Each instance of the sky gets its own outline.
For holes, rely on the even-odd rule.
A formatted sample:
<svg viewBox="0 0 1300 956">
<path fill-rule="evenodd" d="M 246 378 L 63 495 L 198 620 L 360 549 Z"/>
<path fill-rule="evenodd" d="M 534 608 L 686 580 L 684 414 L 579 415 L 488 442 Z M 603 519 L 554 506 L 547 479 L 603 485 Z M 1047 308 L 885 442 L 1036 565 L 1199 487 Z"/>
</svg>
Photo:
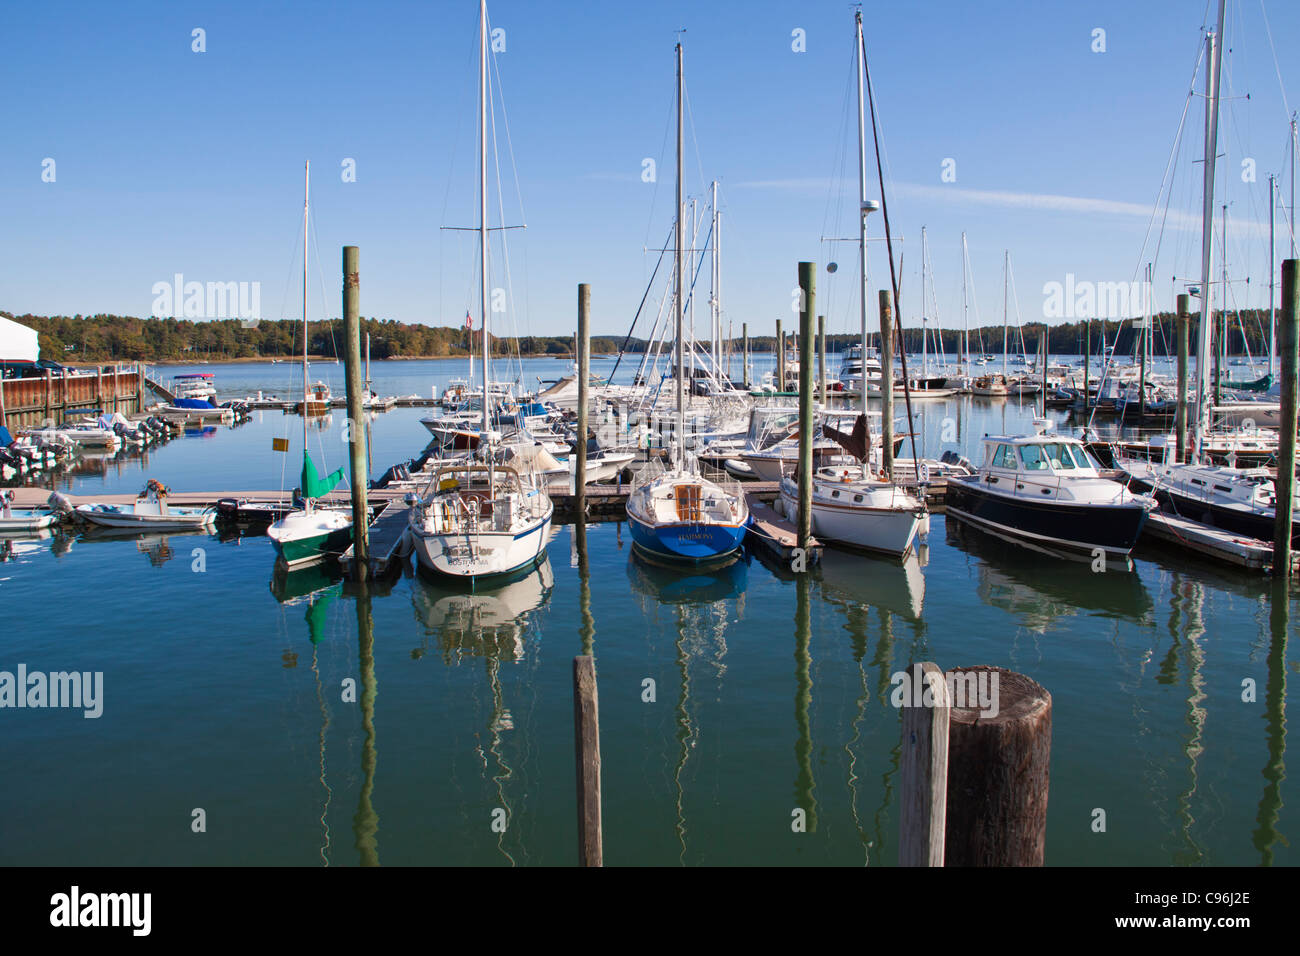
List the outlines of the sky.
<svg viewBox="0 0 1300 956">
<path fill-rule="evenodd" d="M 477 236 L 442 228 L 477 226 L 477 3 L 467 0 L 414 3 L 50 3 L 9 5 L 0 37 L 4 140 L 0 147 L 0 309 L 16 314 L 151 314 L 159 282 L 259 282 L 262 318 L 301 317 L 303 162 L 312 162 L 308 318 L 339 315 L 341 246 L 360 246 L 362 315 L 452 326 L 478 310 Z M 719 181 L 723 330 L 771 335 L 777 318 L 791 328 L 798 261 L 818 263 L 818 308 L 832 333 L 858 328 L 856 245 L 822 240 L 855 236 L 857 143 L 852 5 L 839 0 L 618 3 L 495 0 L 488 13 L 503 49 L 493 54 L 495 147 L 490 149 L 491 225 L 527 226 L 493 234 L 491 286 L 505 290 L 492 327 L 498 334 L 569 335 L 576 326 L 576 285 L 590 283 L 595 334 L 626 334 L 672 225 L 674 44 L 683 29 L 687 115 L 684 189 L 708 224 L 710 182 Z M 1212 9 L 1206 0 L 969 3 L 964 0 L 916 0 L 862 5 L 906 326 L 921 324 L 921 227 L 925 228 L 931 270 L 927 320 L 952 329 L 963 325 L 961 233 L 967 233 L 969 323 L 1001 323 L 1005 285 L 1011 323 L 1043 320 L 1049 283 L 1133 282 L 1154 259 L 1153 305 L 1162 310 L 1199 275 L 1203 99 L 1188 97 Z M 1232 307 L 1268 305 L 1268 174 L 1281 175 L 1282 204 L 1290 203 L 1289 115 L 1300 103 L 1294 53 L 1300 34 L 1300 3 L 1229 0 L 1216 216 L 1216 258 L 1222 254 L 1221 203 L 1228 203 L 1227 254 Z M 889 272 L 882 241 L 869 244 L 870 303 Z M 708 337 L 708 265 L 698 280 L 697 334 Z M 646 335 L 665 294 L 663 269 L 636 330 Z M 1278 209 L 1278 260 L 1288 253 L 1287 210 Z M 873 238 L 884 233 L 879 212 L 867 220 Z M 868 196 L 880 198 L 872 163 Z"/>
</svg>

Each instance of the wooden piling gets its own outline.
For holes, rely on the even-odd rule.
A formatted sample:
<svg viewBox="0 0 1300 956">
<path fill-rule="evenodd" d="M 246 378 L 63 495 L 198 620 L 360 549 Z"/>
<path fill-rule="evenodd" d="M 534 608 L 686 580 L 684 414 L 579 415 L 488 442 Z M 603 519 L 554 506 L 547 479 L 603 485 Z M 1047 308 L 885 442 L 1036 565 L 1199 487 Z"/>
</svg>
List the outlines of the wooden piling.
<svg viewBox="0 0 1300 956">
<path fill-rule="evenodd" d="M 47 369 L 45 376 L 45 399 L 44 403 L 45 407 L 44 412 L 46 421 L 50 422 L 52 413 L 52 389 L 53 375 L 52 370 Z"/>
<path fill-rule="evenodd" d="M 905 695 L 902 711 L 901 746 L 901 776 L 899 866 L 943 866 L 945 862 L 944 848 L 947 793 L 949 734 L 951 702 L 943 670 L 931 662 L 922 662 L 909 667 L 910 689 L 921 689 L 921 704 L 913 694 Z M 923 704 L 926 689 L 930 693 L 931 705 Z"/>
<path fill-rule="evenodd" d="M 783 392 L 785 387 L 785 352 L 782 322 L 779 318 L 776 322 L 776 369 L 777 375 L 776 392 Z"/>
<path fill-rule="evenodd" d="M 1176 449 L 1176 461 L 1180 464 L 1188 462 L 1187 429 L 1187 402 L 1190 298 L 1188 294 L 1179 294 L 1177 298 L 1176 336 L 1177 342 L 1177 399 L 1175 423 Z"/>
<path fill-rule="evenodd" d="M 819 315 L 817 331 L 818 339 L 818 362 L 819 400 L 824 409 L 827 401 L 827 384 L 826 367 L 827 359 L 826 352 L 825 315 Z"/>
<path fill-rule="evenodd" d="M 892 294 L 890 290 L 880 290 L 879 295 L 881 384 L 882 420 L 881 430 L 882 452 L 882 471 L 887 479 L 892 479 L 893 455 L 893 333 Z M 866 368 L 864 355 L 863 360 L 863 389 L 866 390 Z"/>
<path fill-rule="evenodd" d="M 1086 413 L 1090 407 L 1090 368 L 1091 346 L 1091 322 L 1089 317 L 1086 321 L 1085 347 L 1084 360 L 1084 383 L 1083 394 L 1084 412 Z"/>
<path fill-rule="evenodd" d="M 587 459 L 588 403 L 590 352 L 590 329 L 589 325 L 590 285 L 583 283 L 578 286 L 577 348 L 578 376 L 577 440 L 575 474 L 575 506 L 579 515 L 585 515 L 585 488 Z"/>
<path fill-rule="evenodd" d="M 1300 295 L 1300 274 L 1296 273 L 1300 259 L 1285 259 L 1282 264 L 1282 309 L 1276 332 L 1280 358 L 1280 394 L 1281 416 L 1275 496 L 1274 573 L 1289 581 L 1290 575 L 1297 426 L 1297 378 L 1300 357 L 1298 353 L 1297 300 Z"/>
<path fill-rule="evenodd" d="M 745 389 L 748 389 L 750 384 L 749 379 L 750 350 L 749 345 L 749 338 L 747 328 L 747 323 L 742 323 L 743 354 L 742 375 L 742 384 Z"/>
<path fill-rule="evenodd" d="M 813 317 L 815 310 L 815 263 L 801 261 L 798 266 L 798 280 L 801 293 L 800 330 L 799 448 L 798 469 L 799 501 L 797 523 L 799 548 L 806 549 L 812 534 L 812 511 L 813 394 L 811 361 Z M 782 367 L 784 364 L 784 348 L 781 347 Z"/>
<path fill-rule="evenodd" d="M 1051 741 L 1051 696 L 1040 684 L 1023 675 L 999 667 L 978 666 L 952 669 L 948 674 L 953 695 L 949 732 L 945 835 L 945 866 L 1042 866 L 1044 861 Z M 972 688 L 983 680 L 997 714 L 981 713 L 981 703 Z M 999 683 L 992 685 L 993 674 Z"/>
<path fill-rule="evenodd" d="M 1048 327 L 1045 320 L 1041 345 L 1042 363 L 1042 417 L 1046 418 L 1047 412 L 1048 386 L 1048 363 L 1049 347 L 1050 343 L 1049 338 Z"/>
<path fill-rule="evenodd" d="M 343 274 L 342 304 L 345 323 L 346 350 L 345 355 L 346 396 L 349 425 L 348 445 L 351 468 L 351 495 L 353 526 L 353 576 L 363 581 L 369 576 L 369 511 L 367 497 L 368 483 L 364 420 L 359 304 L 359 247 L 345 245 L 342 258 Z"/>
<path fill-rule="evenodd" d="M 577 777 L 577 800 L 579 861 L 582 866 L 603 866 L 603 852 L 601 798 L 601 770 L 598 699 L 594 657 L 590 655 L 580 655 L 573 659 L 575 740 L 575 754 Z"/>
</svg>

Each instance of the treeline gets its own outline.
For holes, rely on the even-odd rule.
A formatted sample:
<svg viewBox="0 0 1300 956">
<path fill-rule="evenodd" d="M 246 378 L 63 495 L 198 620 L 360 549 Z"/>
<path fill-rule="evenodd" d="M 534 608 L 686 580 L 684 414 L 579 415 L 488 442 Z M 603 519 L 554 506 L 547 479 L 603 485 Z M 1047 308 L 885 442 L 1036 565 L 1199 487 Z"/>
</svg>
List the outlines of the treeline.
<svg viewBox="0 0 1300 956">
<path fill-rule="evenodd" d="M 1103 346 L 1113 347 L 1119 355 L 1135 353 L 1139 332 L 1133 328 L 1130 320 L 1080 321 L 1048 326 L 1048 349 L 1050 354 L 1101 354 Z M 1228 312 L 1227 352 L 1231 355 L 1265 355 L 1269 348 L 1269 313 L 1265 308 Z M 1041 321 L 1008 328 L 1007 347 L 1011 354 L 1020 354 L 1023 348 L 1030 355 L 1038 354 L 1045 325 Z M 1162 313 L 1154 317 L 1152 348 L 1154 355 L 1177 355 L 1176 316 L 1172 313 Z M 971 355 L 987 354 L 1000 355 L 1003 347 L 1003 326 L 997 325 L 971 329 L 968 336 Z M 931 354 L 938 351 L 954 357 L 963 349 L 964 332 L 960 328 L 926 331 L 926 350 Z M 843 352 L 860 341 L 859 334 L 827 334 L 827 352 Z M 920 353 L 922 349 L 922 328 L 905 328 L 903 332 L 908 354 Z M 750 337 L 750 352 L 770 352 L 776 349 L 776 336 Z M 1199 313 L 1189 319 L 1189 348 L 1192 355 L 1196 352 Z M 869 326 L 872 346 L 878 344 L 878 325 Z M 795 345 L 795 336 L 788 334 L 788 347 Z"/>
<path fill-rule="evenodd" d="M 42 358 L 73 361 L 164 361 L 287 358 L 302 354 L 301 322 L 293 320 L 261 320 L 249 327 L 234 319 L 204 321 L 107 315 L 43 316 L 0 314 L 39 331 Z M 471 342 L 465 328 L 439 327 L 362 318 L 362 333 L 369 334 L 372 359 L 467 356 Z M 1080 321 L 1049 326 L 1047 343 L 1051 354 L 1081 354 L 1090 341 L 1092 354 L 1101 354 L 1103 341 L 1121 354 L 1133 353 L 1136 333 L 1129 321 Z M 1268 353 L 1269 311 L 1254 309 L 1229 313 L 1227 344 L 1230 355 Z M 493 355 L 572 356 L 574 341 L 571 336 L 491 337 Z M 341 320 L 311 323 L 309 349 L 311 355 L 340 358 L 344 345 Z M 1176 355 L 1175 316 L 1164 312 L 1156 317 L 1152 345 L 1155 355 Z M 1000 325 L 969 330 L 971 354 L 1001 354 L 1004 331 Z M 1045 325 L 1039 322 L 1008 330 L 1008 351 L 1020 353 L 1022 338 L 1026 352 L 1037 354 Z M 944 329 L 927 333 L 926 351 L 956 356 L 962 349 L 963 331 Z M 592 354 L 614 354 L 624 346 L 625 336 L 592 336 Z M 827 335 L 828 352 L 842 352 L 858 341 L 857 334 Z M 775 352 L 776 335 L 750 337 L 751 353 Z M 908 353 L 921 352 L 922 329 L 906 328 L 903 335 Z M 642 339 L 630 339 L 625 346 L 630 353 L 643 352 L 648 344 Z M 1195 353 L 1197 314 L 1189 320 L 1191 349 Z M 474 354 L 481 354 L 481 330 L 474 333 Z M 744 345 L 738 337 L 727 344 L 738 355 Z M 709 343 L 700 339 L 698 346 L 707 351 Z"/>
<path fill-rule="evenodd" d="M 302 354 L 301 321 L 264 319 L 249 327 L 235 319 L 203 321 L 109 315 L 43 316 L 0 314 L 39 331 L 42 357 L 61 361 L 142 361 L 286 358 Z M 453 357 L 469 355 L 470 333 L 463 328 L 438 327 L 362 318 L 362 334 L 370 336 L 371 358 Z M 491 336 L 493 355 L 572 355 L 572 336 L 530 336 L 515 338 Z M 345 346 L 341 320 L 311 323 L 308 350 L 312 355 L 341 358 Z M 593 354 L 614 353 L 622 343 L 622 337 L 594 336 L 591 345 Z M 481 331 L 473 332 L 475 354 L 481 354 Z M 638 339 L 629 345 L 629 351 L 645 347 Z"/>
</svg>

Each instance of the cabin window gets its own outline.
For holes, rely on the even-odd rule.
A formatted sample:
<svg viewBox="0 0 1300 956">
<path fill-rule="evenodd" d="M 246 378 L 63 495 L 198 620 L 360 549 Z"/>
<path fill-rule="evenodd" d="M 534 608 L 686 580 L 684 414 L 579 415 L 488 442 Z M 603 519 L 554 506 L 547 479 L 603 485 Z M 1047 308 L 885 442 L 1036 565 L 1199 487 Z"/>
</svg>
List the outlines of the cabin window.
<svg viewBox="0 0 1300 956">
<path fill-rule="evenodd" d="M 1059 443 L 1052 443 L 1043 446 L 1043 452 L 1054 469 L 1067 470 L 1072 470 L 1075 466 L 1067 446 Z"/>
<path fill-rule="evenodd" d="M 855 503 L 859 503 L 863 501 L 863 496 L 859 494 L 854 497 Z"/>
<path fill-rule="evenodd" d="M 1073 457 L 1076 463 L 1079 468 L 1087 468 L 1094 467 L 1093 463 L 1089 461 L 1088 455 L 1082 446 L 1066 445 L 1065 447 Z"/>
<path fill-rule="evenodd" d="M 1020 457 L 1025 469 L 1030 471 L 1041 470 L 1046 470 L 1048 466 L 1047 460 L 1044 455 L 1042 447 L 1037 445 L 1025 445 L 1020 447 Z"/>
<path fill-rule="evenodd" d="M 839 498 L 841 493 L 837 490 L 836 490 L 832 492 L 832 497 L 835 498 Z"/>
<path fill-rule="evenodd" d="M 1012 446 L 1003 444 L 999 446 L 993 457 L 992 462 L 993 467 L 1015 470 L 1016 466 L 1016 462 Z"/>
</svg>

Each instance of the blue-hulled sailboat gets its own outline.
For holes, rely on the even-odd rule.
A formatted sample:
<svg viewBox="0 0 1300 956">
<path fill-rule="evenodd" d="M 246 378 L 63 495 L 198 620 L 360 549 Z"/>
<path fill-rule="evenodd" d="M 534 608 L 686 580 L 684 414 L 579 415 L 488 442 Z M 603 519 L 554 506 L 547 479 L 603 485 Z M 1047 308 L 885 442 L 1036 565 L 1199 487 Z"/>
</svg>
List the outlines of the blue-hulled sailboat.
<svg viewBox="0 0 1300 956">
<path fill-rule="evenodd" d="M 677 75 L 677 167 L 675 247 L 675 304 L 676 338 L 675 350 L 676 430 L 671 467 L 665 471 L 646 470 L 633 485 L 626 507 L 635 548 L 650 558 L 674 563 L 703 564 L 727 559 L 740 550 L 749 516 L 745 499 L 738 489 L 733 493 L 700 475 L 696 461 L 680 446 L 684 431 L 683 284 L 682 148 L 683 144 L 682 105 L 682 46 L 676 45 Z"/>
</svg>

